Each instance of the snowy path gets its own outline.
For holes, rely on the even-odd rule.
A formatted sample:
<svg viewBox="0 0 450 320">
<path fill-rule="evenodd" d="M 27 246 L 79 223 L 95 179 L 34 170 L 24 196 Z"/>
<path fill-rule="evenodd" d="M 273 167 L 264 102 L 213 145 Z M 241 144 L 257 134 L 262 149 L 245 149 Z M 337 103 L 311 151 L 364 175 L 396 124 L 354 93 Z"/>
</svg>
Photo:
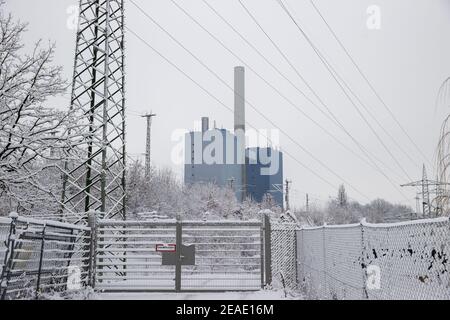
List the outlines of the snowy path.
<svg viewBox="0 0 450 320">
<path fill-rule="evenodd" d="M 212 293 L 208 292 L 200 293 L 104 293 L 98 294 L 96 298 L 99 300 L 286 300 L 284 299 L 293 300 L 299 300 L 302 298 L 289 296 L 286 298 L 283 291 L 258 291 L 256 292 L 234 292 Z"/>
</svg>

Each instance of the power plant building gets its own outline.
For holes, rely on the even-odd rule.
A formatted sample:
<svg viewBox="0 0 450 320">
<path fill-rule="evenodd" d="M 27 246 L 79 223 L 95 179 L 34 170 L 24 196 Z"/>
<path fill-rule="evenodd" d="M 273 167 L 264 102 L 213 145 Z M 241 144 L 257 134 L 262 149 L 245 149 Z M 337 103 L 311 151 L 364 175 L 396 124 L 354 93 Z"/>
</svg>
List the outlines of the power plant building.
<svg viewBox="0 0 450 320">
<path fill-rule="evenodd" d="M 245 129 L 245 67 L 236 67 L 234 71 L 235 96 L 234 103 L 234 134 L 225 129 L 209 128 L 209 118 L 202 118 L 202 130 L 187 133 L 185 139 L 185 184 L 204 183 L 214 183 L 219 186 L 233 188 L 237 198 L 241 202 L 248 197 L 260 202 L 266 194 L 271 194 L 276 203 L 283 207 L 283 155 L 280 151 L 270 148 L 246 148 Z M 276 163 L 267 163 L 268 158 Z"/>
<path fill-rule="evenodd" d="M 255 202 L 261 202 L 266 194 L 270 194 L 275 202 L 283 208 L 283 154 L 281 151 L 271 148 L 259 148 L 248 148 L 246 151 L 246 165 L 247 187 L 247 193 Z M 271 163 L 267 163 L 266 159 L 271 159 Z"/>
<path fill-rule="evenodd" d="M 185 135 L 185 184 L 204 183 L 210 182 L 222 187 L 228 186 L 234 189 L 237 199 L 242 200 L 244 197 L 243 190 L 242 167 L 237 160 L 237 137 L 226 129 L 206 129 L 204 126 L 202 132 L 191 132 Z M 213 150 L 210 153 L 209 149 Z"/>
</svg>

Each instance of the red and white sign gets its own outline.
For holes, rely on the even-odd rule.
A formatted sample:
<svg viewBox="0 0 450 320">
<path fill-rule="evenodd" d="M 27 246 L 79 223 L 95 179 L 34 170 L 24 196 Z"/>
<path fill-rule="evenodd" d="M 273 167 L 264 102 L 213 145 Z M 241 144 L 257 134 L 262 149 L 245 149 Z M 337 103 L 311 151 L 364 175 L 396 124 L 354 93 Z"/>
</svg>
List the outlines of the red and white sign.
<svg viewBox="0 0 450 320">
<path fill-rule="evenodd" d="M 157 244 L 156 247 L 156 252 L 176 252 L 176 244 Z"/>
</svg>

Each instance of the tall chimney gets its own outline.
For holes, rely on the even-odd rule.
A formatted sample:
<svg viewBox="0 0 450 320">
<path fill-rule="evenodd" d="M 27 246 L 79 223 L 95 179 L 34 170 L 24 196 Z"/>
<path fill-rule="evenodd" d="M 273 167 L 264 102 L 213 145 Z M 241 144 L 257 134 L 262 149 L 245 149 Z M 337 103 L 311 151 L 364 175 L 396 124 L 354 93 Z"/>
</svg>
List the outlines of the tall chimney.
<svg viewBox="0 0 450 320">
<path fill-rule="evenodd" d="M 234 113 L 234 125 L 235 133 L 239 128 L 245 132 L 245 68 L 240 66 L 235 67 L 234 74 L 235 100 Z"/>
<path fill-rule="evenodd" d="M 240 195 L 240 201 L 244 201 L 246 197 L 247 192 L 246 171 L 246 150 L 245 127 L 245 67 L 239 66 L 234 69 L 235 104 L 234 107 L 234 124 L 235 134 L 237 138 L 238 143 L 237 148 L 237 158 L 238 162 L 241 166 L 241 178 L 242 192 Z"/>
</svg>

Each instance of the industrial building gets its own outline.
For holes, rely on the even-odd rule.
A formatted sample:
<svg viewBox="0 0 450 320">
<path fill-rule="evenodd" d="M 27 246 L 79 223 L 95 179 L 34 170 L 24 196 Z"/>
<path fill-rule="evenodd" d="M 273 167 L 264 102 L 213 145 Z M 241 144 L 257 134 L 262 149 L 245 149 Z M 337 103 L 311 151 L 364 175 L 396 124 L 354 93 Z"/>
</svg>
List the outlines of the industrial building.
<svg viewBox="0 0 450 320">
<path fill-rule="evenodd" d="M 271 194 L 276 203 L 283 207 L 283 156 L 282 152 L 269 147 L 265 148 L 247 148 L 245 136 L 245 67 L 236 67 L 234 71 L 235 96 L 234 103 L 234 133 L 225 129 L 209 128 L 209 118 L 202 118 L 202 131 L 193 131 L 186 134 L 185 141 L 185 184 L 213 182 L 219 186 L 233 188 L 237 198 L 241 202 L 248 197 L 258 202 L 262 201 L 265 194 Z M 268 158 L 275 159 L 274 163 L 266 163 Z"/>
<path fill-rule="evenodd" d="M 251 198 L 257 202 L 261 202 L 263 199 L 265 194 L 270 194 L 276 203 L 283 207 L 283 154 L 281 151 L 271 148 L 261 148 L 247 148 L 246 153 L 246 161 L 247 193 Z M 276 159 L 277 163 L 268 163 L 264 160 L 268 158 Z M 265 170 L 269 171 L 271 174 L 265 174 Z"/>
<path fill-rule="evenodd" d="M 222 187 L 229 186 L 235 190 L 236 196 L 241 202 L 244 197 L 242 171 L 242 167 L 237 160 L 237 137 L 232 133 L 224 129 L 209 129 L 206 125 L 208 118 L 202 118 L 203 124 L 201 132 L 191 132 L 186 135 L 185 142 L 185 184 L 190 184 L 204 182 L 211 182 Z M 208 148 L 211 144 L 215 144 L 216 147 L 210 160 L 204 157 L 205 153 L 209 155 Z"/>
</svg>

